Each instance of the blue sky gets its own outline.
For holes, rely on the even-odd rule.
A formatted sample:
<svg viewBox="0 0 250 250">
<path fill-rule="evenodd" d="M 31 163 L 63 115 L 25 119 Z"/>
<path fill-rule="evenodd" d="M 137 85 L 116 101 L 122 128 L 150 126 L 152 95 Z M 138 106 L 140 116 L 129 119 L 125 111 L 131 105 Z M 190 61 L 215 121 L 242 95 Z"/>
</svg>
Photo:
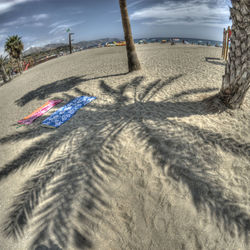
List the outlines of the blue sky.
<svg viewBox="0 0 250 250">
<path fill-rule="evenodd" d="M 66 28 L 70 28 L 75 33 L 74 38 L 75 42 L 79 41 L 110 37 L 115 38 L 123 38 L 123 33 L 119 5 L 119 0 L 0 0 L 0 53 L 3 53 L 4 43 L 7 37 L 14 34 L 21 36 L 26 49 L 32 46 L 42 46 L 50 43 L 67 42 Z M 231 24 L 229 17 L 229 0 L 127 0 L 128 9 L 134 38 L 149 37 L 169 37 L 174 36 L 218 40 L 222 40 L 222 34 L 223 28 Z"/>
</svg>

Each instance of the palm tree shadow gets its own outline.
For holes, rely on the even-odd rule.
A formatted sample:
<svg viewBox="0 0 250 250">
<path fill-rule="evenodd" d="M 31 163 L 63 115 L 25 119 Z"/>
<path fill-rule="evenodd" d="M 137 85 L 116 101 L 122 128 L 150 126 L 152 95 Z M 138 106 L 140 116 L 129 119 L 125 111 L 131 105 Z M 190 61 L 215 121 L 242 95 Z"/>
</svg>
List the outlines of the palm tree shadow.
<svg viewBox="0 0 250 250">
<path fill-rule="evenodd" d="M 84 78 L 87 76 L 85 75 L 78 77 L 75 76 L 66 78 L 62 80 L 60 80 L 44 85 L 41 86 L 36 89 L 29 92 L 14 102 L 19 106 L 23 106 L 34 99 L 41 100 L 45 99 L 56 93 L 65 92 L 85 82 L 93 80 L 112 77 L 117 76 L 127 75 L 129 73 L 121 73 L 119 74 L 114 74 L 91 78 Z"/>
<path fill-rule="evenodd" d="M 205 88 L 207 89 L 201 88 L 195 88 L 197 89 L 186 90 L 188 91 L 183 91 L 177 94 L 173 95 L 173 98 L 171 99 L 175 99 L 180 97 L 187 96 L 191 94 L 195 94 L 208 93 L 214 91 L 218 91 L 218 88 Z"/>
<path fill-rule="evenodd" d="M 32 229 L 34 233 L 34 238 L 31 246 L 31 250 L 42 244 L 50 245 L 49 241 L 51 234 L 56 240 L 56 244 L 63 249 L 69 247 L 73 240 L 75 248 L 80 249 L 90 248 L 95 244 L 91 239 L 91 229 L 95 228 L 97 220 L 103 220 L 116 232 L 115 226 L 105 220 L 104 212 L 110 208 L 106 198 L 111 195 L 105 185 L 105 176 L 114 176 L 118 179 L 120 174 L 114 164 L 115 160 L 116 150 L 122 149 L 122 142 L 120 136 L 128 125 L 134 126 L 138 139 L 145 141 L 147 146 L 152 148 L 158 166 L 162 168 L 168 175 L 176 181 L 185 183 L 189 188 L 195 205 L 198 210 L 204 210 L 208 207 L 211 214 L 224 223 L 225 229 L 232 233 L 235 224 L 238 228 L 238 232 L 248 234 L 249 230 L 249 215 L 239 206 L 234 198 L 227 199 L 223 196 L 224 188 L 218 184 L 209 172 L 221 160 L 214 148 L 219 147 L 224 151 L 248 159 L 249 155 L 249 145 L 240 143 L 231 138 L 225 138 L 220 134 L 205 130 L 194 126 L 168 119 L 174 117 L 185 117 L 193 115 L 205 115 L 210 113 L 204 101 L 175 101 L 168 100 L 159 102 L 152 101 L 155 95 L 178 79 L 182 75 L 176 75 L 164 81 L 158 80 L 149 84 L 145 89 L 141 85 L 144 77 L 136 77 L 130 82 L 120 85 L 115 89 L 111 87 L 104 81 L 100 80 L 100 90 L 114 100 L 111 104 L 93 102 L 83 111 L 77 113 L 75 117 L 56 130 L 51 131 L 45 128 L 31 127 L 24 131 L 0 139 L 0 143 L 16 142 L 32 138 L 36 138 L 43 134 L 47 134 L 46 138 L 41 139 L 22 152 L 17 158 L 6 164 L 0 172 L 0 180 L 9 177 L 17 171 L 24 171 L 37 164 L 43 166 L 24 185 L 21 191 L 15 198 L 4 226 L 5 235 L 18 238 L 22 236 L 26 227 L 33 221 L 35 225 Z M 205 153 L 201 149 L 205 142 L 211 146 L 211 150 Z M 75 84 L 75 94 L 89 94 L 78 89 Z M 160 132 L 157 127 L 164 123 L 165 130 Z M 132 89 L 134 93 L 132 97 L 125 94 Z M 214 89 L 202 90 L 201 93 L 213 91 Z M 200 93 L 195 88 L 192 93 Z M 61 149 L 60 154 L 56 154 L 57 149 Z M 150 125 L 153 120 L 155 125 Z M 190 93 L 179 93 L 185 95 Z M 183 150 L 187 154 L 182 154 Z"/>
<path fill-rule="evenodd" d="M 250 144 L 242 144 L 231 138 L 224 138 L 222 135 L 201 129 L 198 127 L 183 123 L 172 121 L 168 121 L 168 131 L 164 135 L 159 133 L 158 129 L 148 126 L 142 120 L 139 128 L 142 128 L 138 134 L 139 139 L 147 141 L 147 145 L 153 149 L 154 158 L 161 167 L 165 174 L 171 177 L 178 182 L 184 183 L 188 186 L 193 198 L 193 201 L 198 211 L 206 211 L 208 207 L 212 216 L 223 225 L 225 229 L 234 235 L 234 224 L 237 227 L 239 235 L 244 234 L 247 240 L 250 229 L 250 217 L 246 210 L 242 209 L 232 197 L 228 198 L 224 196 L 224 188 L 218 184 L 217 180 L 211 172 L 216 173 L 216 168 L 221 159 L 216 152 L 216 148 L 220 147 L 223 151 L 228 152 L 237 156 L 249 159 L 250 155 L 249 148 Z M 205 141 L 208 148 L 207 153 L 201 148 Z M 178 128 L 178 137 L 175 132 L 169 129 L 173 127 Z"/>
<path fill-rule="evenodd" d="M 205 61 L 212 64 L 224 66 L 227 64 L 223 62 L 217 62 L 221 59 L 219 58 L 209 57 L 205 57 Z"/>
</svg>

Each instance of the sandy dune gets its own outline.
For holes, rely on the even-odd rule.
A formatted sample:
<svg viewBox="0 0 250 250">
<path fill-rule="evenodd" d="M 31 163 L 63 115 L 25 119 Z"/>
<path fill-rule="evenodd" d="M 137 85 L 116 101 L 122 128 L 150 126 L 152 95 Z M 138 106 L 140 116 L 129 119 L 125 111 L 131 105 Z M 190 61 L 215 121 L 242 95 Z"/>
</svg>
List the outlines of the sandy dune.
<svg viewBox="0 0 250 250">
<path fill-rule="evenodd" d="M 0 250 L 55 249 L 136 249 L 140 250 L 155 249 L 177 250 L 182 249 L 225 249 L 230 250 L 250 248 L 250 104 L 249 92 L 241 110 L 211 114 L 203 100 L 219 91 L 224 71 L 224 62 L 220 60 L 221 48 L 186 45 L 149 44 L 137 46 L 137 51 L 143 70 L 127 75 L 126 52 L 124 47 L 92 49 L 53 60 L 31 69 L 0 88 L 0 226 Z M 17 128 L 16 122 L 52 98 L 62 98 L 65 102 L 61 106 L 73 98 L 81 95 L 95 95 L 97 99 L 82 109 L 70 120 L 56 130 L 41 127 L 40 123 L 57 108 L 55 108 L 29 126 Z"/>
</svg>

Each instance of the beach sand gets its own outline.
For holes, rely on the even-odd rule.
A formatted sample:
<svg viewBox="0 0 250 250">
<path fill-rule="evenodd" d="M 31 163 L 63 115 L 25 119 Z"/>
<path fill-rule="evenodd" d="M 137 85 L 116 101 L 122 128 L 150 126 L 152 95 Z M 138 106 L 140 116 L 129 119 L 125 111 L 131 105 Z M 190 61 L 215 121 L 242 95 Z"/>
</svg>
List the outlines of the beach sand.
<svg viewBox="0 0 250 250">
<path fill-rule="evenodd" d="M 229 250 L 250 249 L 250 104 L 249 91 L 241 110 L 218 113 L 212 113 L 203 100 L 216 94 L 220 89 L 225 64 L 220 58 L 222 48 L 190 45 L 147 44 L 135 46 L 143 70 L 128 74 L 127 69 L 126 49 L 122 47 L 91 49 L 55 59 L 34 67 L 0 88 L 0 226 L 0 250 L 55 249 L 136 249 L 140 250 L 153 249 L 179 250 L 210 249 L 225 249 Z M 78 111 L 74 117 L 57 129 L 41 128 L 41 122 L 55 110 L 73 98 L 82 95 L 96 96 L 98 98 Z M 31 125 L 17 128 L 17 122 L 50 99 L 63 99 L 63 103 L 50 110 L 45 116 L 39 118 Z"/>
</svg>

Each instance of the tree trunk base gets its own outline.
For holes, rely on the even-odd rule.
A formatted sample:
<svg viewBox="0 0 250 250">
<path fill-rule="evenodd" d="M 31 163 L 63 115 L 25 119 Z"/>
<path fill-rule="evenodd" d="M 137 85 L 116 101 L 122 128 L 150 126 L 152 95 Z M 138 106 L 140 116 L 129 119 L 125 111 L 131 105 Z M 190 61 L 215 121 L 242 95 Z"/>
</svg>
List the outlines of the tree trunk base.
<svg viewBox="0 0 250 250">
<path fill-rule="evenodd" d="M 204 100 L 204 101 L 207 105 L 207 106 L 209 113 L 221 113 L 227 110 L 228 108 L 225 104 L 221 99 L 219 94 L 215 94 L 217 95 L 214 95 Z"/>
<path fill-rule="evenodd" d="M 218 96 L 218 97 L 225 106 L 230 109 L 237 109 L 241 107 L 241 103 L 230 103 L 229 99 L 228 101 L 228 96 L 222 95 L 221 92 Z"/>
</svg>

